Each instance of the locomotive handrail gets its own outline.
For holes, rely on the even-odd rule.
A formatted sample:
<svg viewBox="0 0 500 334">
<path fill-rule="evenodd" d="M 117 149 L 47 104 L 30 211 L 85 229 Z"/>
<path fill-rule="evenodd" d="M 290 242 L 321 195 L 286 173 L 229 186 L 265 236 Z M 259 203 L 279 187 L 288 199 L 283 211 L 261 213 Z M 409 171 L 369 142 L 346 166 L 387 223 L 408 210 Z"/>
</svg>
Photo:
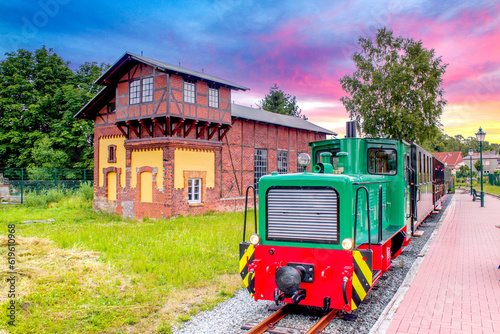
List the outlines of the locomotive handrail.
<svg viewBox="0 0 500 334">
<path fill-rule="evenodd" d="M 255 233 L 257 233 L 257 223 L 256 194 L 256 190 L 254 186 L 250 185 L 251 186 L 248 186 L 246 190 L 245 203 L 244 221 L 243 240 L 244 242 L 245 240 L 246 229 L 247 211 L 248 198 L 250 187 L 251 189 L 252 187 L 254 196 L 253 195 L 254 203 L 254 217 L 255 229 Z"/>
<path fill-rule="evenodd" d="M 368 229 L 367 227 L 368 233 L 368 237 L 369 247 L 370 251 L 372 249 L 371 244 L 371 231 L 370 220 L 369 197 L 369 193 L 368 189 L 364 186 L 360 186 L 362 187 L 357 188 L 356 192 L 355 209 L 354 233 L 353 240 L 353 246 L 356 247 L 357 222 L 358 204 L 359 190 L 364 189 L 366 193 L 367 197 L 367 214 L 368 216 L 367 221 Z"/>
<path fill-rule="evenodd" d="M 413 203 L 412 208 L 412 212 L 410 213 L 412 221 L 411 223 L 412 229 L 413 231 L 413 220 L 416 219 L 416 205 L 415 205 L 417 201 L 415 188 L 418 189 L 418 185 L 416 185 L 416 170 L 409 166 L 407 168 L 410 173 L 409 177 L 410 185 L 410 201 L 415 200 L 415 203 Z"/>
<path fill-rule="evenodd" d="M 383 193 L 382 195 L 383 189 L 382 185 L 380 185 L 379 188 L 379 208 L 378 217 L 379 221 L 378 234 L 378 241 L 381 242 L 382 240 L 382 215 L 382 201 Z"/>
</svg>

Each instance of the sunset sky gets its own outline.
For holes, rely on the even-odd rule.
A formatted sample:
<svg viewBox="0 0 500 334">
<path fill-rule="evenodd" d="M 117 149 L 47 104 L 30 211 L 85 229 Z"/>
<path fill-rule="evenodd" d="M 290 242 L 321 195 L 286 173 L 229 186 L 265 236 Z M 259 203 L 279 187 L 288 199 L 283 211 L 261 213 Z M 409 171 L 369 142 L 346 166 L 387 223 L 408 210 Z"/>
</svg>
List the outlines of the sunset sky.
<svg viewBox="0 0 500 334">
<path fill-rule="evenodd" d="M 357 49 L 358 36 L 372 37 L 378 28 L 386 26 L 396 35 L 422 40 L 424 47 L 434 50 L 448 66 L 444 79 L 445 98 L 448 102 L 441 119 L 444 132 L 450 135 L 474 136 L 481 125 L 488 141 L 500 143 L 500 0 L 452 0 L 432 1 L 428 0 L 278 1 L 227 0 L 207 1 L 93 1 L 49 0 L 31 1 L 11 0 L 0 3 L 0 59 L 5 59 L 4 53 L 22 48 L 32 51 L 45 45 L 51 48 L 74 68 L 87 61 L 113 63 L 127 51 L 187 68 L 220 77 L 250 88 L 250 91 L 233 93 L 234 103 L 256 106 L 275 82 L 287 93 L 295 95 L 303 112 L 312 122 L 343 135 L 348 115 L 339 99 L 345 94 L 338 81 L 341 77 L 354 71 L 352 55 Z"/>
</svg>

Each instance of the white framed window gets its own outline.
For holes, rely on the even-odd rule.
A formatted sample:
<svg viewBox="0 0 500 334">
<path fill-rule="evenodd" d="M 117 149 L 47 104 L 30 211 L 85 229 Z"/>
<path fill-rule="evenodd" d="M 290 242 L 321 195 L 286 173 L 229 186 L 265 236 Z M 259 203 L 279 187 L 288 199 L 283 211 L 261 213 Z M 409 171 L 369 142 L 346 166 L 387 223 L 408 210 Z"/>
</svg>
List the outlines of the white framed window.
<svg viewBox="0 0 500 334">
<path fill-rule="evenodd" d="M 142 81 L 142 102 L 149 102 L 153 101 L 153 89 L 154 91 L 153 77 L 148 77 L 150 78 L 144 78 Z"/>
<path fill-rule="evenodd" d="M 140 98 L 140 85 L 141 81 L 140 80 L 137 80 L 130 82 L 130 91 L 129 89 L 130 104 L 136 104 L 140 103 L 141 99 Z"/>
<path fill-rule="evenodd" d="M 129 93 L 130 104 L 138 104 L 142 102 L 149 102 L 153 101 L 154 83 L 154 77 L 149 77 L 141 80 L 135 80 L 130 82 L 130 86 Z"/>
<path fill-rule="evenodd" d="M 192 179 L 188 179 L 188 202 L 191 203 L 201 203 L 201 179 L 199 178 L 190 178 Z"/>
<path fill-rule="evenodd" d="M 278 151 L 277 154 L 277 170 L 279 174 L 284 174 L 288 173 L 288 151 Z"/>
<path fill-rule="evenodd" d="M 255 149 L 254 156 L 254 184 L 257 190 L 259 180 L 261 177 L 267 174 L 267 150 L 265 149 Z"/>
<path fill-rule="evenodd" d="M 219 108 L 219 91 L 217 87 L 213 87 L 209 86 L 208 90 L 209 96 L 209 107 L 218 108 Z"/>
<path fill-rule="evenodd" d="M 191 80 L 184 80 L 183 90 L 184 92 L 184 102 L 191 103 L 195 103 L 195 82 Z"/>
</svg>

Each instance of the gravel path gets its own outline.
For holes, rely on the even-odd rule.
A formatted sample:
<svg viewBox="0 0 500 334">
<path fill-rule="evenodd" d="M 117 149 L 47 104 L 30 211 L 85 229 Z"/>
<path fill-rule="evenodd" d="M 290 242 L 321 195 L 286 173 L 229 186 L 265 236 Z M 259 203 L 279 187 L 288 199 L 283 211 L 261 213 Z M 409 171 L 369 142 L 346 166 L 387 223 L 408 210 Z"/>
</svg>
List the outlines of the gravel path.
<svg viewBox="0 0 500 334">
<path fill-rule="evenodd" d="M 419 227 L 419 231 L 425 231 L 421 237 L 413 237 L 407 249 L 399 257 L 392 261 L 390 270 L 384 274 L 357 310 L 350 312 L 358 318 L 350 321 L 335 318 L 323 332 L 328 333 L 351 333 L 368 334 L 370 330 L 405 278 L 416 258 L 438 224 L 442 215 L 451 199 L 452 195 L 449 195 L 443 206 L 442 210 L 437 214 L 430 215 Z M 245 289 L 236 292 L 234 297 L 222 303 L 213 310 L 200 313 L 184 324 L 182 328 L 173 332 L 175 334 L 195 334 L 210 333 L 233 334 L 246 333 L 239 328 L 247 322 L 254 321 L 259 322 L 272 313 L 267 309 L 274 302 L 264 301 L 254 301 Z M 294 314 L 288 316 L 279 322 L 278 326 L 282 326 L 300 329 L 308 329 L 320 318 L 313 315 Z"/>
</svg>

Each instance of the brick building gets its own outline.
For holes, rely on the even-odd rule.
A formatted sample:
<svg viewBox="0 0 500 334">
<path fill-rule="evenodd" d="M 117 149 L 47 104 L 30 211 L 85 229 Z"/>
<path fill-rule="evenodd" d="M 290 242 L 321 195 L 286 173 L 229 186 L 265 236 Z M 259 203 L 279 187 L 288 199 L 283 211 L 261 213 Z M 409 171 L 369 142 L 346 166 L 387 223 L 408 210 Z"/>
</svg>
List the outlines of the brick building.
<svg viewBox="0 0 500 334">
<path fill-rule="evenodd" d="M 237 105 L 231 103 L 231 91 L 249 89 L 216 77 L 160 62 L 126 52 L 96 83 L 105 87 L 74 116 L 95 121 L 94 142 L 94 208 L 138 218 L 147 217 L 164 217 L 237 209 L 241 209 L 244 202 L 243 197 L 247 186 L 256 184 L 260 176 L 276 171 L 284 173 L 297 171 L 297 154 L 309 151 L 308 142 L 325 139 L 325 135 L 334 133 L 301 119 Z"/>
</svg>

